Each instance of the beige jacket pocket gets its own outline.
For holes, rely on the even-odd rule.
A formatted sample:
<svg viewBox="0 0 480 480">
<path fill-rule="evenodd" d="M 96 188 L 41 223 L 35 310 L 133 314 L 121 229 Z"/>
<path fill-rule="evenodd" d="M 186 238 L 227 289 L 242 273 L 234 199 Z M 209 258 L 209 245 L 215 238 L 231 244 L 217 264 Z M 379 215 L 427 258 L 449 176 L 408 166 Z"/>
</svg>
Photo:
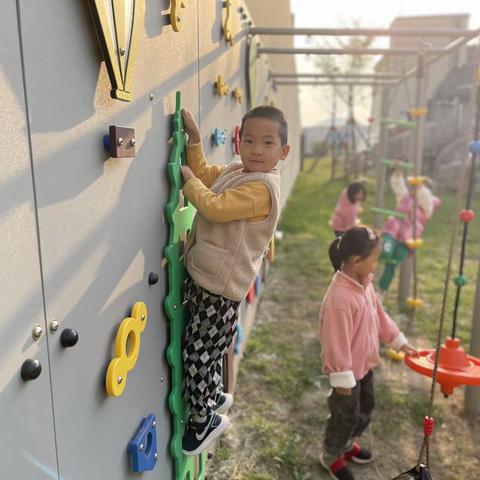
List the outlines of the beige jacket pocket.
<svg viewBox="0 0 480 480">
<path fill-rule="evenodd" d="M 217 246 L 197 238 L 197 243 L 192 248 L 189 254 L 191 257 L 191 264 L 193 269 L 206 277 L 213 278 L 217 278 L 219 274 L 223 271 L 223 266 L 227 256 L 228 250 Z"/>
</svg>

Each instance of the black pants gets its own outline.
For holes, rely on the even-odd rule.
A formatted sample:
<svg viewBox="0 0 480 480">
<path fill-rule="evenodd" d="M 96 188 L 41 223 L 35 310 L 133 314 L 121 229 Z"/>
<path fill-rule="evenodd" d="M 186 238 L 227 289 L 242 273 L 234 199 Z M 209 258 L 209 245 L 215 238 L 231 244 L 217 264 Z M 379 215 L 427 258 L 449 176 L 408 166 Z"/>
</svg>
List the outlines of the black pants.
<svg viewBox="0 0 480 480">
<path fill-rule="evenodd" d="M 185 400 L 189 405 L 191 414 L 202 417 L 209 414 L 215 404 L 216 396 L 222 380 L 222 362 L 234 337 L 238 315 L 239 302 L 233 301 L 212 293 L 200 287 L 189 278 L 185 295 L 189 305 L 190 316 L 185 333 L 183 355 L 185 378 Z"/>
<path fill-rule="evenodd" d="M 331 415 L 328 420 L 325 434 L 324 447 L 327 453 L 333 457 L 337 457 L 343 453 L 350 444 L 353 437 L 360 436 L 368 426 L 371 420 L 371 414 L 374 408 L 373 375 L 371 369 L 361 380 L 357 381 L 357 385 L 353 388 L 351 396 L 344 396 L 337 393 L 334 388 L 328 399 L 328 404 Z"/>
</svg>

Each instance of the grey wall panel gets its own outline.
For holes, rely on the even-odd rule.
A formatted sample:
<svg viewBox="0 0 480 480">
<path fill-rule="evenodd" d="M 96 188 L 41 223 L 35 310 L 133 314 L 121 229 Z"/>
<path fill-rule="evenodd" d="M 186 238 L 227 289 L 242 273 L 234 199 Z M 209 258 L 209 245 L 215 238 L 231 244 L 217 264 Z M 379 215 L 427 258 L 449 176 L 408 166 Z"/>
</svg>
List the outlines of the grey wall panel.
<svg viewBox="0 0 480 480">
<path fill-rule="evenodd" d="M 32 146 L 39 205 L 40 238 L 43 251 L 47 319 L 57 318 L 61 324 L 59 332 L 51 335 L 52 377 L 60 475 L 69 480 L 131 479 L 139 476 L 128 471 L 126 448 L 144 414 L 154 413 L 157 417 L 158 462 L 155 471 L 143 474 L 142 478 L 170 478 L 172 469 L 169 447 L 171 427 L 167 401 L 169 382 L 165 351 L 168 340 L 167 322 L 162 307 L 166 291 L 166 276 L 160 266 L 168 230 L 161 220 L 169 194 L 166 169 L 170 149 L 168 142 L 176 89 L 182 90 L 184 103 L 195 111 L 198 104 L 198 41 L 196 4 L 190 2 L 184 12 L 182 33 L 174 33 L 161 12 L 169 3 L 148 1 L 137 54 L 132 104 L 110 99 L 110 86 L 104 63 L 100 63 L 96 39 L 88 9 L 81 2 L 41 1 L 22 2 L 23 39 L 25 44 L 27 89 L 32 117 Z M 128 376 L 125 392 L 120 398 L 106 397 L 104 384 L 105 370 L 112 356 L 115 337 L 119 325 L 136 301 L 145 301 L 149 309 L 149 317 L 136 367 Z M 102 146 L 102 138 L 111 123 L 135 128 L 137 156 L 133 159 L 107 159 Z M 81 338 L 75 347 L 64 351 L 58 343 L 62 328 L 75 328 Z M 160 283 L 148 287 L 147 279 L 150 272 L 160 273 Z"/>
<path fill-rule="evenodd" d="M 246 113 L 246 91 L 245 72 L 246 38 L 238 9 L 240 2 L 232 0 L 231 19 L 231 27 L 234 37 L 234 43 L 231 47 L 224 39 L 222 32 L 223 21 L 226 16 L 226 12 L 222 7 L 222 0 L 209 1 L 210 8 L 199 8 L 200 34 L 199 46 L 200 90 L 200 122 L 205 154 L 209 162 L 213 164 L 222 164 L 229 163 L 233 160 L 239 160 L 240 156 L 235 156 L 232 144 L 232 136 L 236 125 L 240 125 L 242 116 Z M 229 86 L 230 90 L 226 96 L 219 96 L 214 93 L 214 83 L 218 75 L 222 76 Z M 213 132 L 216 127 L 227 130 L 227 139 L 224 145 L 214 146 L 211 139 Z M 233 89 L 237 87 L 243 91 L 244 97 L 242 104 L 237 103 L 232 96 Z"/>
<path fill-rule="evenodd" d="M 297 176 L 300 164 L 300 145 L 301 125 L 298 88 L 290 87 L 288 88 L 281 88 L 276 92 L 267 93 L 270 99 L 274 100 L 276 106 L 284 111 L 289 125 L 289 142 L 291 146 L 291 152 L 287 160 L 279 165 L 282 176 L 282 206 L 284 206 Z M 247 6 L 256 26 L 269 27 L 293 27 L 293 17 L 291 11 L 290 0 L 245 0 Z M 260 70 L 270 69 L 274 72 L 296 72 L 295 59 L 293 55 L 274 55 L 270 57 L 263 55 L 259 58 Z M 294 36 L 256 36 L 255 40 L 265 46 L 293 47 Z"/>
<path fill-rule="evenodd" d="M 31 166 L 29 150 L 17 18 L 15 2 L 5 2 L 0 19 L 0 123 L 3 133 L 0 145 L 0 371 L 0 477 L 11 480 L 33 479 L 37 480 L 58 479 L 57 470 L 47 347 L 45 333 L 36 343 L 32 338 L 32 328 L 37 324 L 46 329 L 43 304 Z M 21 365 L 27 358 L 38 359 L 43 369 L 39 377 L 31 382 L 22 382 L 20 375 Z"/>
</svg>

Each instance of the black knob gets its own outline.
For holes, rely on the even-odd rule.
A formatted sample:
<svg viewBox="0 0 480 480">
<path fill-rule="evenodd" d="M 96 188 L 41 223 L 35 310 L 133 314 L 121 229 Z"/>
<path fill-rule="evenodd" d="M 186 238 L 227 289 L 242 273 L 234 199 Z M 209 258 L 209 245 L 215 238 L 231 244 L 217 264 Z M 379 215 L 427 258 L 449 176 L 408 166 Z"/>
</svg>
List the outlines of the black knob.
<svg viewBox="0 0 480 480">
<path fill-rule="evenodd" d="M 62 346 L 62 347 L 67 348 L 75 346 L 77 344 L 79 337 L 78 333 L 76 330 L 67 328 L 63 330 L 60 338 L 60 342 Z"/>
<path fill-rule="evenodd" d="M 21 370 L 21 376 L 22 380 L 27 381 L 34 380 L 40 376 L 42 369 L 42 367 L 38 359 L 26 359 L 22 365 Z"/>
<path fill-rule="evenodd" d="M 159 278 L 157 274 L 152 272 L 152 273 L 149 274 L 148 281 L 149 285 L 154 285 L 158 282 Z"/>
</svg>

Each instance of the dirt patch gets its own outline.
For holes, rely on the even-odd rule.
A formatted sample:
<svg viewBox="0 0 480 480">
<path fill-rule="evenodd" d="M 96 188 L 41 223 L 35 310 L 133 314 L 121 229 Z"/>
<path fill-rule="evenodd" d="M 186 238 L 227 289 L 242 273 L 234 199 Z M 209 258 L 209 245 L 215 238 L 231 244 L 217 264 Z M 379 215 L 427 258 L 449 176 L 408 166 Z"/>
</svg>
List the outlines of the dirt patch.
<svg viewBox="0 0 480 480">
<path fill-rule="evenodd" d="M 324 288 L 300 276 L 292 280 L 292 271 L 279 265 L 271 269 L 265 293 L 257 314 L 257 320 L 241 365 L 235 396 L 235 403 L 229 415 L 234 425 L 221 440 L 208 474 L 209 480 L 252 480 L 285 479 L 304 480 L 330 478 L 318 465 L 318 454 L 321 449 L 327 414 L 326 400 L 329 390 L 328 378 L 321 372 L 320 349 L 317 339 L 318 312 Z M 376 461 L 366 466 L 351 466 L 356 479 L 372 480 L 390 479 L 415 465 L 422 440 L 422 420 L 427 411 L 430 380 L 412 372 L 402 363 L 395 362 L 385 357 L 376 372 L 376 408 L 373 421 L 363 441 L 375 453 Z M 463 390 L 458 388 L 452 397 L 445 400 L 437 389 L 434 417 L 437 425 L 431 444 L 431 469 L 436 480 L 471 479 L 480 478 L 480 422 L 467 419 L 463 413 Z"/>
</svg>

